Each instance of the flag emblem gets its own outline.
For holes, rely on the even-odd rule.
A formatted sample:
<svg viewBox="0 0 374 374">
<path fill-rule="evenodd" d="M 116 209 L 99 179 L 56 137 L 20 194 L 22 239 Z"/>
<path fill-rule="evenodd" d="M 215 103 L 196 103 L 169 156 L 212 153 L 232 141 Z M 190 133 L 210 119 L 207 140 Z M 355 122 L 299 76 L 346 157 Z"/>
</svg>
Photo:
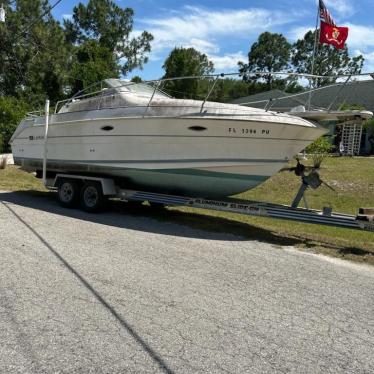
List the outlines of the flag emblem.
<svg viewBox="0 0 374 374">
<path fill-rule="evenodd" d="M 343 49 L 348 36 L 348 28 L 346 27 L 339 27 L 330 25 L 322 21 L 321 20 L 320 37 L 320 42 L 323 43 L 330 44 L 339 49 Z"/>
</svg>

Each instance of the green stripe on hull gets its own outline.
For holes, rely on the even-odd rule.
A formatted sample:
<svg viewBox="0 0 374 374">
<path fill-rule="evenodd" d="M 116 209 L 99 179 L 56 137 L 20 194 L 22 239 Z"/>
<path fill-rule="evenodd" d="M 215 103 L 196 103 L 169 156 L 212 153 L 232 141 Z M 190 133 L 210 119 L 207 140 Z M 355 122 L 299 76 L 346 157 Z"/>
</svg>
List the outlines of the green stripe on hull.
<svg viewBox="0 0 374 374">
<path fill-rule="evenodd" d="M 127 169 L 125 172 L 134 189 L 145 189 L 152 191 L 180 195 L 204 197 L 224 197 L 233 195 L 253 188 L 270 178 L 266 176 L 233 174 L 191 169 L 173 169 L 151 170 Z"/>
<path fill-rule="evenodd" d="M 236 174 L 229 173 L 215 172 L 205 170 L 193 169 L 160 169 L 158 170 L 147 170 L 147 172 L 165 173 L 170 174 L 189 175 L 193 176 L 210 177 L 220 178 L 233 179 L 247 180 L 249 179 L 254 180 L 258 180 L 262 182 L 266 178 L 268 177 L 252 175 Z"/>
</svg>

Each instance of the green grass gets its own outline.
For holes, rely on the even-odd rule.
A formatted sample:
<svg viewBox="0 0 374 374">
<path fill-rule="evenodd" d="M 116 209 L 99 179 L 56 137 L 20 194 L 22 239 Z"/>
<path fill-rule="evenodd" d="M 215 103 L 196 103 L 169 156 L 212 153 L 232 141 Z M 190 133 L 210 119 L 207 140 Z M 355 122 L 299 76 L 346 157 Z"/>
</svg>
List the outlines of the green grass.
<svg viewBox="0 0 374 374">
<path fill-rule="evenodd" d="M 168 213 L 144 206 L 139 210 L 141 214 L 146 214 L 152 217 L 188 225 L 197 228 L 217 232 L 225 232 L 278 245 L 292 245 L 304 250 L 311 251 L 363 262 L 374 264 L 374 234 L 368 232 L 306 224 L 296 222 L 245 216 L 238 214 L 181 207 L 168 208 Z M 325 206 L 331 206 L 333 210 L 345 213 L 356 214 L 359 207 L 369 207 L 374 206 L 374 158 L 327 158 L 324 162 L 320 171 L 322 179 L 335 188 L 336 193 L 324 186 L 316 190 L 308 190 L 306 195 L 310 207 L 320 209 Z M 265 201 L 286 204 L 290 204 L 300 184 L 300 179 L 290 172 L 281 172 L 257 188 L 237 196 L 242 199 Z M 31 174 L 26 173 L 15 167 L 9 166 L 4 170 L 0 170 L 0 190 L 17 191 L 46 191 L 40 181 Z M 139 211 L 137 207 L 134 215 Z"/>
<path fill-rule="evenodd" d="M 236 232 L 247 237 L 256 238 L 256 230 L 260 233 L 258 239 L 275 243 L 295 245 L 303 249 L 345 258 L 374 264 L 374 234 L 369 232 L 316 225 L 306 224 L 290 221 L 245 216 L 237 214 L 186 208 L 172 208 L 186 212 L 229 219 L 231 223 L 237 222 L 241 224 Z M 310 208 L 321 209 L 326 206 L 331 207 L 337 212 L 357 214 L 359 207 L 374 207 L 374 158 L 349 158 L 329 157 L 324 160 L 320 172 L 321 178 L 334 188 L 336 193 L 323 186 L 316 190 L 308 190 L 306 196 Z M 300 185 L 300 178 L 290 172 L 281 172 L 276 175 L 260 186 L 237 196 L 242 199 L 264 201 L 285 204 L 291 203 Z M 225 230 L 225 226 L 220 226 L 219 231 Z"/>
<path fill-rule="evenodd" d="M 17 167 L 8 165 L 5 169 L 0 169 L 0 190 L 7 191 L 31 191 L 29 190 L 38 191 L 47 191 L 42 184 L 40 179 L 37 179 L 33 173 L 28 173 L 23 171 Z"/>
</svg>

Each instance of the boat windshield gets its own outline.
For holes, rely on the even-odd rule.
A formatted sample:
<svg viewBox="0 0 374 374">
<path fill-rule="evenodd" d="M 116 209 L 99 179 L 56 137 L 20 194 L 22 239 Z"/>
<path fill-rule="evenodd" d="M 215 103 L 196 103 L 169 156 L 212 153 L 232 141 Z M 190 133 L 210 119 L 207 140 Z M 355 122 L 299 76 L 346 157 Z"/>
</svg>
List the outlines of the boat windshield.
<svg viewBox="0 0 374 374">
<path fill-rule="evenodd" d="M 154 98 L 158 98 L 163 99 L 172 97 L 160 90 L 155 88 L 154 83 L 138 83 L 117 79 L 107 79 L 102 82 L 97 83 L 79 92 L 70 99 L 59 102 L 56 104 L 55 113 L 70 112 L 81 110 L 90 110 L 94 108 L 109 106 L 120 106 L 132 104 L 133 105 L 144 99 L 149 101 Z M 101 90 L 97 89 L 97 84 L 101 84 Z M 115 97 L 117 101 L 113 101 Z M 134 95 L 128 95 L 129 93 Z"/>
<path fill-rule="evenodd" d="M 108 79 L 104 81 L 110 86 L 108 87 L 119 89 L 121 92 L 121 88 L 124 88 L 129 91 L 135 94 L 143 96 L 150 97 L 154 94 L 155 97 L 162 97 L 166 98 L 170 96 L 157 88 L 155 92 L 155 88 L 152 84 L 146 83 L 135 83 L 122 80 L 118 79 Z"/>
<path fill-rule="evenodd" d="M 155 90 L 151 85 L 143 83 L 136 83 L 138 84 L 127 85 L 126 88 L 128 88 L 130 92 L 147 96 L 152 96 Z M 155 93 L 155 96 L 166 97 L 170 97 L 167 95 L 163 92 L 157 89 Z"/>
</svg>

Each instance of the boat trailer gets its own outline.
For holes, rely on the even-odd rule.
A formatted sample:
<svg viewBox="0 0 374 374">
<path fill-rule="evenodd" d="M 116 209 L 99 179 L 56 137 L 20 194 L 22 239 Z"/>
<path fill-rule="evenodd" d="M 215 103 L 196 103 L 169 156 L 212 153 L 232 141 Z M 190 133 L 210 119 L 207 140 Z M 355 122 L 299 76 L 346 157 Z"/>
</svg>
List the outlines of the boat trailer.
<svg viewBox="0 0 374 374">
<path fill-rule="evenodd" d="M 252 216 L 273 218 L 315 224 L 362 230 L 374 232 L 374 208 L 360 208 L 359 213 L 357 216 L 333 212 L 330 207 L 324 208 L 321 211 L 307 208 L 295 207 L 295 200 L 292 206 L 262 202 L 236 199 L 231 198 L 222 200 L 189 197 L 133 190 L 122 189 L 116 186 L 113 179 L 100 177 L 75 175 L 57 174 L 54 180 L 50 180 L 49 187 L 53 189 L 58 189 L 58 194 L 60 202 L 66 206 L 70 206 L 66 202 L 61 200 L 64 196 L 69 198 L 75 194 L 81 197 L 81 206 L 86 210 L 90 212 L 97 211 L 96 207 L 102 207 L 104 198 L 117 198 L 127 202 L 146 202 L 163 206 L 185 206 L 195 208 L 229 212 L 245 215 Z M 80 184 L 79 191 L 72 191 L 73 195 L 61 195 L 61 186 L 67 187 L 70 183 L 73 190 L 78 185 L 77 181 Z M 300 192 L 299 190 L 297 200 L 301 200 Z"/>
</svg>

